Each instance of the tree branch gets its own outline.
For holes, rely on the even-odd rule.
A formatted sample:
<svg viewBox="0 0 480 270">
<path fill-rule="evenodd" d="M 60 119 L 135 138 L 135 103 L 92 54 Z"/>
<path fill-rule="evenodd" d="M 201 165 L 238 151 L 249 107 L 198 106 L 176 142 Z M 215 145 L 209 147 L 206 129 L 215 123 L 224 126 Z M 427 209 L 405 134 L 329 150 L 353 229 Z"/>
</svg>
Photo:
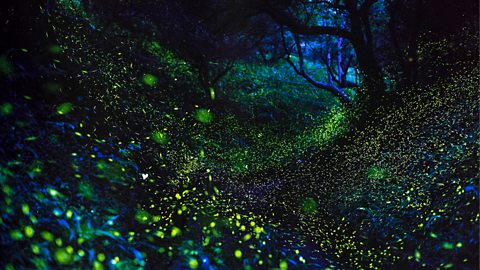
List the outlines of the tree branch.
<svg viewBox="0 0 480 270">
<path fill-rule="evenodd" d="M 309 1 L 303 4 L 316 5 L 324 5 L 329 8 L 332 8 L 342 10 L 346 10 L 347 8 L 346 6 L 339 3 L 339 1 L 330 2 L 325 0 L 322 0 L 318 1 Z"/>
<path fill-rule="evenodd" d="M 264 11 L 271 16 L 273 20 L 282 25 L 287 26 L 292 33 L 306 35 L 333 35 L 343 37 L 349 39 L 351 38 L 351 33 L 347 30 L 336 27 L 328 26 L 313 26 L 305 24 L 292 15 L 288 12 L 281 10 L 275 10 L 271 8 L 268 8 Z"/>
<path fill-rule="evenodd" d="M 365 2 L 361 5 L 360 9 L 360 13 L 368 13 L 369 8 L 375 4 L 378 0 L 365 0 Z"/>
<path fill-rule="evenodd" d="M 326 90 L 333 94 L 335 97 L 339 98 L 342 103 L 351 105 L 352 101 L 341 88 L 339 88 L 333 84 L 328 84 L 320 82 L 316 80 L 305 72 L 304 67 L 304 59 L 298 35 L 294 34 L 295 45 L 296 47 L 299 59 L 299 67 L 296 66 L 294 62 L 290 58 L 290 51 L 287 50 L 283 30 L 282 31 L 282 38 L 285 48 L 287 51 L 287 56 L 285 60 L 291 65 L 297 74 L 301 76 L 305 79 L 311 84 L 317 88 Z"/>
<path fill-rule="evenodd" d="M 342 75 L 345 77 L 345 79 L 342 77 L 341 79 L 338 73 L 332 66 L 328 64 L 328 62 L 324 57 L 320 57 L 321 62 L 324 64 L 327 69 L 327 71 L 330 75 L 333 81 L 337 84 L 339 88 L 344 88 L 349 87 L 347 88 L 354 87 L 358 87 L 358 84 L 354 82 L 346 80 L 346 74 L 347 76 L 348 69 L 350 66 L 351 60 L 353 59 L 353 55 L 350 55 L 346 64 L 343 68 L 346 72 Z"/>
</svg>

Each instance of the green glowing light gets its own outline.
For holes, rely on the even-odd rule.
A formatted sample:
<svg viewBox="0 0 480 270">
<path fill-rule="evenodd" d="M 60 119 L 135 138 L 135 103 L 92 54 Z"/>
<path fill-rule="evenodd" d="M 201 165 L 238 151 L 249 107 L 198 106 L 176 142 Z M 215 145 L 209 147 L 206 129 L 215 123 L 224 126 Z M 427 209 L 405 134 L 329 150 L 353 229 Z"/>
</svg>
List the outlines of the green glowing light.
<svg viewBox="0 0 480 270">
<path fill-rule="evenodd" d="M 21 231 L 19 230 L 12 230 L 11 232 L 10 230 L 10 235 L 12 239 L 18 241 L 18 240 L 22 240 L 24 236 L 23 235 Z"/>
<path fill-rule="evenodd" d="M 234 252 L 234 254 L 235 258 L 240 259 L 242 258 L 242 251 L 238 249 L 237 248 Z"/>
<path fill-rule="evenodd" d="M 96 270 L 103 270 L 104 268 L 103 264 L 100 262 L 95 260 L 93 264 L 93 269 Z"/>
<path fill-rule="evenodd" d="M 152 139 L 156 142 L 162 145 L 164 145 L 168 143 L 168 136 L 164 133 L 160 131 L 154 131 L 152 134 Z"/>
<path fill-rule="evenodd" d="M 94 191 L 90 184 L 91 183 L 85 182 L 87 181 L 83 181 L 79 183 L 79 191 L 80 193 L 84 198 L 89 200 L 93 198 L 94 194 Z"/>
<path fill-rule="evenodd" d="M 143 77 L 143 82 L 147 85 L 152 87 L 155 86 L 158 82 L 158 78 L 155 76 L 151 74 L 144 74 Z"/>
<path fill-rule="evenodd" d="M 25 235 L 29 238 L 33 237 L 35 231 L 34 230 L 31 226 L 26 226 L 24 229 Z"/>
<path fill-rule="evenodd" d="M 205 109 L 197 109 L 194 114 L 194 118 L 198 121 L 202 123 L 209 123 L 213 120 L 213 116 L 211 112 L 209 110 Z"/>
<path fill-rule="evenodd" d="M 135 218 L 139 223 L 146 224 L 150 218 L 150 214 L 148 212 L 141 210 L 139 211 L 137 211 L 136 215 L 135 213 Z"/>
<path fill-rule="evenodd" d="M 97 256 L 98 261 L 102 262 L 105 261 L 106 257 L 104 253 L 99 253 Z"/>
<path fill-rule="evenodd" d="M 107 166 L 106 162 L 102 161 L 98 161 L 96 164 L 96 166 L 99 170 L 103 170 L 107 168 Z"/>
<path fill-rule="evenodd" d="M 445 265 L 444 266 L 445 269 L 449 269 L 453 267 L 454 266 L 453 263 L 449 263 Z"/>
<path fill-rule="evenodd" d="M 25 140 L 26 141 L 34 141 L 38 139 L 38 137 L 34 136 L 28 136 L 30 137 L 26 137 Z"/>
<path fill-rule="evenodd" d="M 369 168 L 367 174 L 369 179 L 377 180 L 381 180 L 387 177 L 388 175 L 388 170 L 384 168 L 376 166 L 372 166 L 374 167 Z"/>
<path fill-rule="evenodd" d="M 450 250 L 454 248 L 454 245 L 451 243 L 447 242 L 443 242 L 442 244 L 442 248 L 448 250 Z"/>
<path fill-rule="evenodd" d="M 189 267 L 192 269 L 197 269 L 199 265 L 198 261 L 194 258 L 191 258 L 189 261 Z"/>
<path fill-rule="evenodd" d="M 36 244 L 32 244 L 31 247 L 33 253 L 35 254 L 39 254 L 41 250 L 40 251 L 40 247 Z"/>
<path fill-rule="evenodd" d="M 51 242 L 55 239 L 54 238 L 53 234 L 47 231 L 42 231 L 40 234 L 41 237 L 45 240 L 49 242 Z"/>
<path fill-rule="evenodd" d="M 421 254 L 419 250 L 415 250 L 414 254 L 415 258 L 415 259 L 418 263 L 421 259 Z"/>
<path fill-rule="evenodd" d="M 61 246 L 63 245 L 63 240 L 60 238 L 56 238 L 55 240 L 55 244 L 60 247 Z"/>
<path fill-rule="evenodd" d="M 56 189 L 51 188 L 47 188 L 47 192 L 53 197 L 61 196 L 61 192 L 60 194 Z"/>
<path fill-rule="evenodd" d="M 181 235 L 181 230 L 177 227 L 174 226 L 172 229 L 171 234 L 172 237 L 177 237 L 175 236 Z"/>
<path fill-rule="evenodd" d="M 317 202 L 312 198 L 306 198 L 302 203 L 302 209 L 305 213 L 310 214 L 312 215 L 317 213 L 318 209 L 317 211 L 318 206 Z"/>
<path fill-rule="evenodd" d="M 6 116 L 6 115 L 10 115 L 13 111 L 13 105 L 10 103 L 6 102 L 1 105 L 0 106 L 0 114 Z"/>
<path fill-rule="evenodd" d="M 57 45 L 53 45 L 49 47 L 49 52 L 56 54 L 61 53 L 63 50 L 61 46 Z"/>
<path fill-rule="evenodd" d="M 73 260 L 74 257 L 71 252 L 70 254 L 65 248 L 60 248 L 55 250 L 54 254 L 53 258 L 54 256 L 55 261 L 61 265 L 65 265 L 70 264 Z"/>
<path fill-rule="evenodd" d="M 57 114 L 62 115 L 63 115 L 67 114 L 71 112 L 73 108 L 73 104 L 68 102 L 67 103 L 63 103 L 57 106 L 56 110 Z"/>
<path fill-rule="evenodd" d="M 26 215 L 28 215 L 30 213 L 30 209 L 28 204 L 22 204 L 22 212 Z"/>
<path fill-rule="evenodd" d="M 0 55 L 0 73 L 4 75 L 8 75 L 9 74 L 13 71 L 13 67 L 9 60 L 8 60 L 6 56 L 2 55 L 1 57 Z"/>
<path fill-rule="evenodd" d="M 214 88 L 210 88 L 209 90 L 210 94 L 210 98 L 211 100 L 215 100 L 215 92 Z"/>
<path fill-rule="evenodd" d="M 41 161 L 36 160 L 32 162 L 29 167 L 28 174 L 32 179 L 38 176 L 42 173 L 43 169 L 43 165 Z"/>
</svg>

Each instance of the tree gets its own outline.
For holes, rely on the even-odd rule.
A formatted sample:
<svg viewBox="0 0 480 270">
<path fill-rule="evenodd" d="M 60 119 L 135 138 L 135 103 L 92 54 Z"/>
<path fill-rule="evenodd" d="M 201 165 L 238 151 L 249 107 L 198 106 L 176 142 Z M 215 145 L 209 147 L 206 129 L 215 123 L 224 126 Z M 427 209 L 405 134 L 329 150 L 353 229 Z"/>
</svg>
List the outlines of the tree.
<svg viewBox="0 0 480 270">
<path fill-rule="evenodd" d="M 166 48 L 188 61 L 197 72 L 199 84 L 205 92 L 205 97 L 211 97 L 211 90 L 215 88 L 220 80 L 233 66 L 234 61 L 251 57 L 262 44 L 262 41 L 273 27 L 264 21 L 251 17 L 249 9 L 243 9 L 234 2 L 185 0 L 177 1 L 164 0 L 134 1 L 108 0 L 103 1 L 81 0 L 82 5 L 85 9 L 107 25 L 114 22 L 140 35 L 157 40 L 161 46 Z"/>
<path fill-rule="evenodd" d="M 277 23 L 285 27 L 292 33 L 299 60 L 298 66 L 294 66 L 293 62 L 289 61 L 297 72 L 304 77 L 311 83 L 319 88 L 325 89 L 341 99 L 345 103 L 351 102 L 342 89 L 346 85 L 337 80 L 336 84 L 329 82 L 325 83 L 316 81 L 303 70 L 303 58 L 302 51 L 299 45 L 301 36 L 335 36 L 340 44 L 347 40 L 353 48 L 358 66 L 363 76 L 363 83 L 366 90 L 360 93 L 359 103 L 363 109 L 371 110 L 381 105 L 386 89 L 382 68 L 375 54 L 376 47 L 372 19 L 372 8 L 379 0 L 356 0 L 292 1 L 284 1 L 279 4 L 275 1 L 265 0 L 258 6 L 260 11 L 268 15 Z M 321 23 L 326 21 L 314 17 L 316 13 L 332 13 L 336 20 L 330 20 L 331 25 Z M 338 74 L 340 78 L 345 74 Z M 339 71 L 344 72 L 340 67 Z"/>
<path fill-rule="evenodd" d="M 329 77 L 328 83 L 318 81 L 313 77 L 308 74 L 304 67 L 304 55 L 300 39 L 298 34 L 294 34 L 294 46 L 296 49 L 298 57 L 298 66 L 291 59 L 291 53 L 286 44 L 285 37 L 283 37 L 285 50 L 287 51 L 287 56 L 285 59 L 292 67 L 296 73 L 304 78 L 311 84 L 318 88 L 327 90 L 328 91 L 345 103 L 351 103 L 352 101 L 350 97 L 343 91 L 341 87 L 334 84 L 333 82 L 334 72 L 330 60 L 330 52 L 327 53 L 327 59 L 326 63 L 328 71 Z M 339 85 L 344 75 L 340 75 L 336 81 Z M 339 67 L 338 72 L 342 72 L 342 67 Z M 282 36 L 284 36 L 283 31 L 282 32 Z"/>
</svg>

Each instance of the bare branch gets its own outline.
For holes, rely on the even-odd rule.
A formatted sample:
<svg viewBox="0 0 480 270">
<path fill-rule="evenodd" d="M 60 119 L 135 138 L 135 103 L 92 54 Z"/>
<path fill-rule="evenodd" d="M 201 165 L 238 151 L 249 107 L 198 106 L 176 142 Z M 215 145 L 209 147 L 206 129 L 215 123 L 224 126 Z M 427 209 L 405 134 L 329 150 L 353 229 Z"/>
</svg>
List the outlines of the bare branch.
<svg viewBox="0 0 480 270">
<path fill-rule="evenodd" d="M 293 68 L 297 74 L 301 76 L 314 86 L 320 89 L 323 89 L 328 91 L 341 100 L 342 103 L 351 105 L 352 101 L 341 88 L 338 87 L 333 84 L 328 84 L 320 82 L 316 80 L 305 72 L 304 67 L 304 59 L 302 51 L 298 34 L 294 34 L 295 45 L 297 50 L 299 61 L 299 67 L 296 66 L 294 62 L 290 58 L 290 53 L 289 51 L 286 60 Z M 282 33 L 282 37 L 285 47 L 287 42 L 285 40 L 283 30 Z"/>
<path fill-rule="evenodd" d="M 322 62 L 324 63 L 327 68 L 327 71 L 332 79 L 338 86 L 340 88 L 355 87 L 359 86 L 356 83 L 349 81 L 342 79 L 344 78 L 339 78 L 338 73 L 329 65 L 328 65 L 326 61 L 322 57 Z M 347 68 L 344 70 L 348 70 L 348 68 Z M 349 63 L 351 58 L 350 56 Z"/>
</svg>

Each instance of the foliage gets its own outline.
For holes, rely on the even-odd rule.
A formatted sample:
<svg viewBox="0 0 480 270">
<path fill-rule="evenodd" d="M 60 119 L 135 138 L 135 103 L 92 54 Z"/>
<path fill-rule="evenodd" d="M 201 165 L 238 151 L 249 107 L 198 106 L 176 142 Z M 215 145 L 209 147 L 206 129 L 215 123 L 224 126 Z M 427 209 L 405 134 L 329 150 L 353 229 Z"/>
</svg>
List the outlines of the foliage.
<svg viewBox="0 0 480 270">
<path fill-rule="evenodd" d="M 286 61 L 259 61 L 246 52 L 219 80 L 205 89 L 198 61 L 184 48 L 173 48 L 182 35 L 165 39 L 168 26 L 178 23 L 183 32 L 196 17 L 181 18 L 174 15 L 190 13 L 174 9 L 164 19 L 179 18 L 166 26 L 155 23 L 159 18 L 145 11 L 149 3 L 138 9 L 122 10 L 127 2 L 121 2 L 115 17 L 99 7 L 111 2 L 59 1 L 46 6 L 20 4 L 32 9 L 34 25 L 28 21 L 26 29 L 42 30 L 28 32 L 29 41 L 20 38 L 13 48 L 0 52 L 0 84 L 1 88 L 0 118 L 5 128 L 0 134 L 0 216 L 1 268 L 146 269 L 248 269 L 267 268 L 348 269 L 475 268 L 478 257 L 478 106 L 476 99 L 477 69 L 463 68 L 456 75 L 426 86 L 401 89 L 394 100 L 374 112 L 364 128 L 350 129 L 355 113 L 326 92 L 320 91 L 295 74 Z M 449 63 L 437 63 L 450 47 L 447 39 L 425 41 L 418 52 L 431 68 L 441 70 Z M 329 78 L 322 65 L 307 56 L 304 65 L 317 81 Z M 219 47 L 211 46 L 206 67 L 229 67 L 215 51 Z M 193 39 L 201 42 L 207 29 L 200 27 Z M 324 14 L 314 20 L 330 20 L 334 14 Z M 363 88 L 347 89 L 350 97 Z M 224 43 L 237 42 L 218 34 Z M 208 45 L 189 43 L 195 50 Z M 469 51 L 464 43 L 459 52 Z M 170 1 L 168 8 L 180 8 Z"/>
<path fill-rule="evenodd" d="M 333 250 L 338 261 L 345 262 L 345 266 L 357 269 L 415 268 L 420 267 L 445 269 L 454 268 L 475 268 L 478 249 L 478 168 L 476 151 L 478 134 L 475 122 L 477 106 L 475 100 L 476 70 L 468 74 L 463 74 L 419 91 L 416 95 L 404 94 L 405 104 L 395 110 L 379 112 L 381 124 L 371 125 L 346 144 L 335 146 L 334 152 L 325 158 L 314 156 L 296 171 L 282 171 L 282 177 L 294 182 L 298 174 L 305 174 L 302 184 L 295 183 L 292 190 L 286 188 L 273 195 L 287 202 L 283 208 L 275 212 L 298 213 L 298 226 L 315 238 L 323 250 Z M 305 197 L 318 201 L 317 214 L 313 216 L 304 210 L 306 206 Z M 323 222 L 328 215 L 330 223 Z M 434 91 L 437 86 L 443 90 Z M 293 187 L 286 182 L 285 187 Z"/>
</svg>

